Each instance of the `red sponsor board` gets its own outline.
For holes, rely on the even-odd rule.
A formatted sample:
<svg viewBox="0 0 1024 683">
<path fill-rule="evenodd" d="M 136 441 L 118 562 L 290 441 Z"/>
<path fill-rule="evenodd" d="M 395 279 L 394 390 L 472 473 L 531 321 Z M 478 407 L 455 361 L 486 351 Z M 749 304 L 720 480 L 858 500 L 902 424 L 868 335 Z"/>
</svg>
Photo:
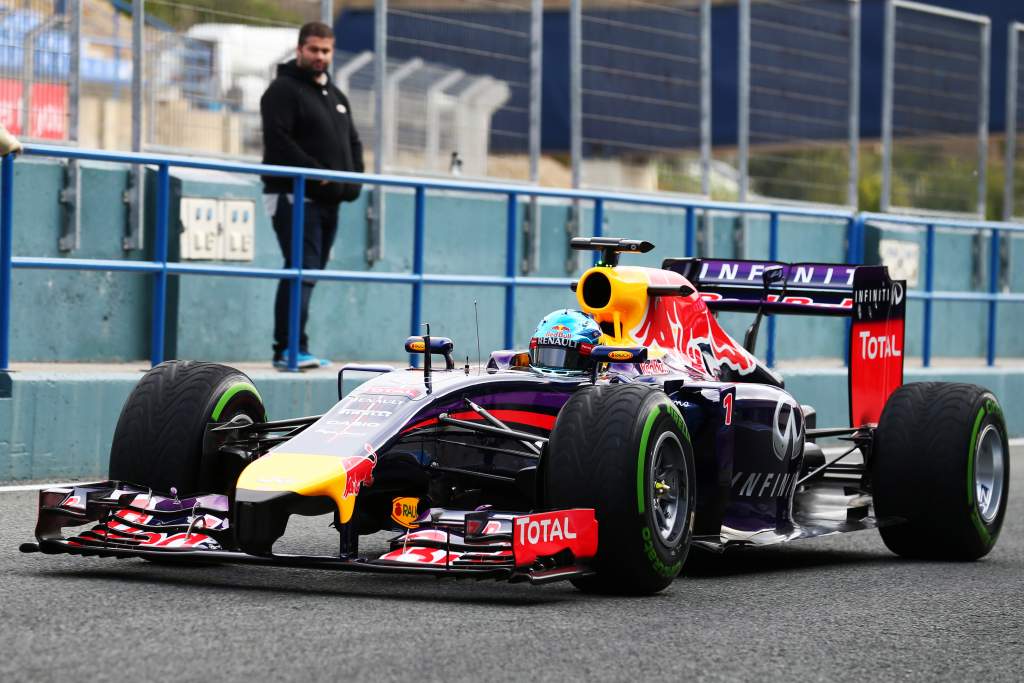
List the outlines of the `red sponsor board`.
<svg viewBox="0 0 1024 683">
<path fill-rule="evenodd" d="M 60 140 L 67 139 L 67 123 L 68 107 L 67 103 L 68 89 L 66 84 L 40 83 L 31 84 L 28 137 Z M 0 122 L 11 132 L 16 135 L 25 135 L 25 126 L 22 120 L 23 98 L 23 82 L 7 79 L 0 79 Z"/>
<path fill-rule="evenodd" d="M 565 550 L 570 550 L 577 559 L 593 557 L 597 553 L 598 537 L 598 526 L 593 509 L 575 509 L 518 516 L 514 519 L 513 532 L 513 553 L 517 567 L 527 567 L 533 565 L 537 558 L 555 555 Z"/>
<path fill-rule="evenodd" d="M 903 383 L 904 322 L 902 317 L 890 320 L 858 321 L 851 326 L 850 353 L 850 400 L 852 426 L 857 427 L 867 424 L 877 424 L 889 395 Z"/>
</svg>

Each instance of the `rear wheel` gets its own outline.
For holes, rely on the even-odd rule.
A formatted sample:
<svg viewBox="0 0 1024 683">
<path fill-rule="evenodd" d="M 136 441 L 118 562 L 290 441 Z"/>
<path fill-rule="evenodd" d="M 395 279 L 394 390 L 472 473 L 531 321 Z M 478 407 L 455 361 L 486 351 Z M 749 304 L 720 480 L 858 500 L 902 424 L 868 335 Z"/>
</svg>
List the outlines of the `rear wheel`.
<svg viewBox="0 0 1024 683">
<path fill-rule="evenodd" d="M 547 505 L 555 509 L 580 507 L 596 509 L 599 544 L 595 564 L 596 575 L 573 581 L 583 591 L 623 594 L 652 594 L 667 587 L 679 573 L 689 548 L 695 502 L 695 474 L 692 449 L 685 423 L 675 405 L 659 388 L 638 384 L 583 386 L 562 408 L 552 432 L 544 474 Z"/>
<path fill-rule="evenodd" d="M 871 466 L 874 501 L 877 516 L 899 518 L 906 521 L 879 529 L 885 544 L 894 552 L 904 557 L 955 560 L 975 560 L 989 553 L 998 538 L 1005 513 L 1009 486 L 1009 446 L 1003 413 L 993 393 L 975 385 L 931 382 L 903 385 L 890 396 L 880 420 Z"/>
<path fill-rule="evenodd" d="M 234 486 L 238 468 L 226 467 L 220 458 L 203 458 L 203 443 L 207 425 L 212 422 L 226 422 L 243 413 L 256 422 L 265 420 L 265 410 L 260 396 L 250 378 L 239 370 L 214 363 L 172 360 L 164 362 L 147 372 L 132 391 L 123 408 L 116 427 L 110 455 L 109 478 L 151 487 L 157 491 L 169 492 L 173 487 L 180 494 L 229 492 Z"/>
</svg>

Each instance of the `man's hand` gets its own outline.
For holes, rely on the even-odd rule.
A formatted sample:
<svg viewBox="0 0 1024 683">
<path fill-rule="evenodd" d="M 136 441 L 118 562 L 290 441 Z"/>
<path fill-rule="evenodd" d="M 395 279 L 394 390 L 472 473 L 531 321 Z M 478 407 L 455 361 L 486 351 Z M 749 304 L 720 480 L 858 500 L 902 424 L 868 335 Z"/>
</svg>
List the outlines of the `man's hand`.
<svg viewBox="0 0 1024 683">
<path fill-rule="evenodd" d="M 0 123 L 0 156 L 5 156 L 12 153 L 16 153 L 22 151 L 22 145 L 19 140 L 15 137 Z"/>
</svg>

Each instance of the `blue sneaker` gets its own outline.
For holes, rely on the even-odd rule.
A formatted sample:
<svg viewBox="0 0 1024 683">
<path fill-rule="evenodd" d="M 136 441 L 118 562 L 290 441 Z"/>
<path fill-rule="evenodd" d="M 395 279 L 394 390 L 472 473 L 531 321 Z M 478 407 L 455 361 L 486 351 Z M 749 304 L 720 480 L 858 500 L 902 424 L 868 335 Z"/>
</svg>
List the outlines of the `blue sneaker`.
<svg viewBox="0 0 1024 683">
<path fill-rule="evenodd" d="M 330 361 L 324 361 L 306 352 L 299 352 L 297 359 L 299 369 L 308 369 L 320 367 L 325 367 L 330 364 Z M 272 362 L 274 367 L 278 369 L 284 370 L 288 369 L 287 357 L 283 356 L 279 358 L 275 357 Z"/>
</svg>

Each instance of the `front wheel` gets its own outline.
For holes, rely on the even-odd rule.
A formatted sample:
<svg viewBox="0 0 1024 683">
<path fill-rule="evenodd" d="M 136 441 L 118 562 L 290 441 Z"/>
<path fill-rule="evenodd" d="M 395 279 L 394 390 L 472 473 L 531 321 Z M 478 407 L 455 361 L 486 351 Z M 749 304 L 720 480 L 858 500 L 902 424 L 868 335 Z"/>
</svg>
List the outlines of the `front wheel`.
<svg viewBox="0 0 1024 683">
<path fill-rule="evenodd" d="M 157 491 L 168 492 L 174 487 L 181 495 L 199 493 L 227 493 L 233 489 L 238 468 L 203 457 L 203 439 L 210 422 L 226 422 L 243 413 L 254 422 L 264 421 L 266 417 L 261 397 L 249 377 L 237 369 L 213 363 L 172 360 L 160 364 L 147 372 L 132 391 L 123 407 L 114 433 L 109 462 L 109 478 L 150 487 Z"/>
<path fill-rule="evenodd" d="M 584 386 L 563 406 L 552 431 L 544 474 L 547 506 L 554 509 L 594 508 L 598 522 L 598 552 L 594 562 L 596 575 L 573 581 L 579 589 L 590 592 L 622 594 L 653 594 L 667 587 L 679 573 L 689 549 L 695 505 L 695 476 L 693 452 L 686 426 L 676 406 L 660 388 L 636 384 Z"/>
<path fill-rule="evenodd" d="M 1009 490 L 1009 447 L 1004 415 L 994 395 L 981 387 L 969 384 L 931 382 L 907 384 L 896 390 L 888 400 L 879 422 L 871 469 L 875 510 L 878 518 L 891 518 L 899 523 L 879 529 L 888 549 L 904 557 L 950 560 L 975 560 L 987 554 L 995 546 L 1004 518 Z"/>
</svg>

